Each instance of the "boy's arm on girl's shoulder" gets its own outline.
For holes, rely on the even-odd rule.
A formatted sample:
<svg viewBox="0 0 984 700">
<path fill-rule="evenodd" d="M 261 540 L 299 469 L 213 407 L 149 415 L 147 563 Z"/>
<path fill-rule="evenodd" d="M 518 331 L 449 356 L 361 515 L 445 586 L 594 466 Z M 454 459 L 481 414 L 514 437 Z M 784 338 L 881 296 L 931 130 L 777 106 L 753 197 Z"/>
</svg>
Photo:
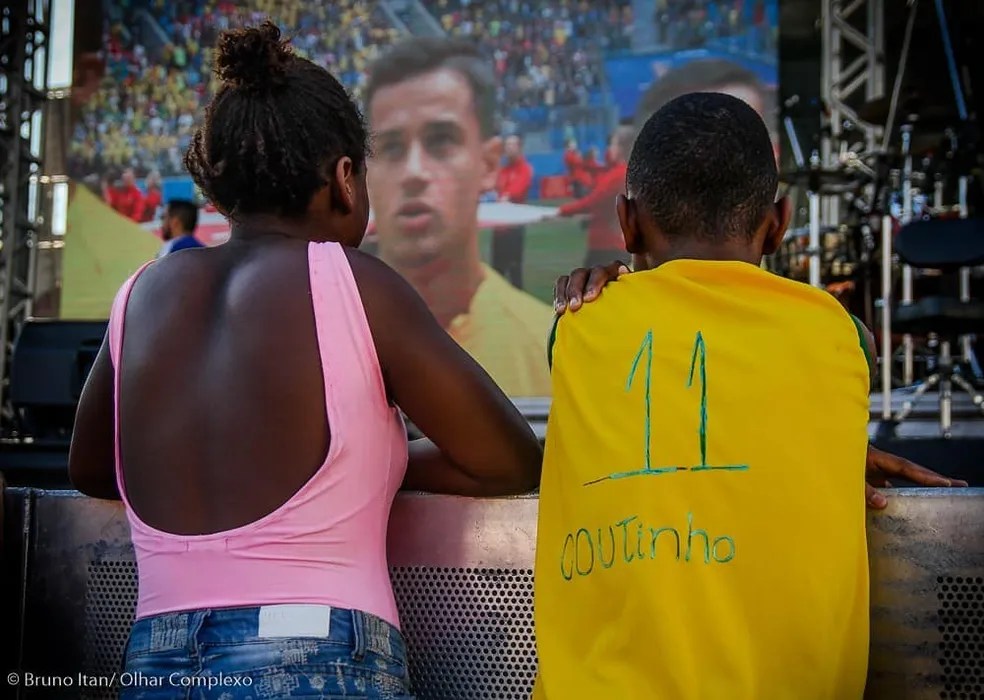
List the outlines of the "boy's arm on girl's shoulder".
<svg viewBox="0 0 984 700">
<path fill-rule="evenodd" d="M 630 273 L 628 266 L 623 262 L 617 260 L 605 266 L 595 266 L 590 269 L 584 268 L 577 268 L 569 274 L 559 277 L 555 284 L 554 295 L 554 310 L 558 316 L 562 315 L 567 311 L 575 312 L 586 302 L 591 302 L 599 297 L 604 287 L 613 282 L 617 282 L 620 277 Z"/>
</svg>

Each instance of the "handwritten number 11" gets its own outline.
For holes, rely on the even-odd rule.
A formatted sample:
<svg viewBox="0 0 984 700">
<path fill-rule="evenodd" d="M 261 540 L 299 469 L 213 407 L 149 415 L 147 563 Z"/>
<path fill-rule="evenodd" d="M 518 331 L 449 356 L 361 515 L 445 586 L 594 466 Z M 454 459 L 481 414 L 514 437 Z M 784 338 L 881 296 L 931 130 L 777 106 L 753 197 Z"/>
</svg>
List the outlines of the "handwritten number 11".
<svg viewBox="0 0 984 700">
<path fill-rule="evenodd" d="M 644 440 L 644 471 L 652 470 L 651 455 L 651 408 L 652 396 L 651 389 L 653 354 L 653 333 L 651 328 L 646 334 L 632 364 L 626 383 L 626 392 L 631 390 L 639 365 L 645 352 L 646 357 L 644 397 L 645 407 Z M 698 332 L 693 346 L 690 371 L 687 387 L 692 388 L 695 372 L 698 368 L 697 360 L 699 355 L 699 378 L 701 390 L 700 400 L 699 429 L 700 465 L 696 469 L 707 468 L 706 454 L 707 422 L 706 346 L 701 332 Z"/>
<path fill-rule="evenodd" d="M 692 354 L 690 372 L 687 387 L 692 388 L 698 352 L 700 356 L 699 377 L 701 387 L 700 406 L 699 438 L 700 450 L 700 467 L 706 467 L 707 409 L 706 359 L 706 347 L 701 332 L 697 332 Z"/>
<path fill-rule="evenodd" d="M 633 361 L 626 385 L 626 392 L 630 391 L 641 359 L 644 352 L 647 356 L 646 366 L 645 387 L 644 462 L 644 470 L 651 470 L 651 454 L 650 450 L 651 434 L 651 380 L 653 357 L 653 334 L 651 328 L 647 333 Z"/>
</svg>

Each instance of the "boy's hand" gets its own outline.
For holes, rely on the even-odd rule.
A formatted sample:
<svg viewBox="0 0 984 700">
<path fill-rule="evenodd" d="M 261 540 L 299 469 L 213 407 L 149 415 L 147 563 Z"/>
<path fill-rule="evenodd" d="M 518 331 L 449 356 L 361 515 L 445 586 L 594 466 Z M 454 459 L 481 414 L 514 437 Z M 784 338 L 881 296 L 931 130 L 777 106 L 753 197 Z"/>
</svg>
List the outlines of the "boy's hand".
<svg viewBox="0 0 984 700">
<path fill-rule="evenodd" d="M 584 302 L 591 302 L 598 298 L 602 290 L 608 283 L 617 281 L 619 277 L 630 272 L 627 265 L 619 261 L 615 261 L 606 266 L 596 266 L 590 269 L 578 268 L 568 275 L 560 277 L 555 284 L 554 305 L 555 310 L 558 315 L 565 313 L 568 309 L 573 312 L 578 310 Z"/>
<path fill-rule="evenodd" d="M 891 486 L 886 476 L 897 476 L 920 485 L 930 487 L 968 487 L 967 482 L 948 478 L 901 457 L 879 450 L 869 444 L 866 461 L 866 501 L 869 507 L 877 510 L 884 509 L 888 503 L 884 495 L 878 492 L 877 488 Z"/>
</svg>

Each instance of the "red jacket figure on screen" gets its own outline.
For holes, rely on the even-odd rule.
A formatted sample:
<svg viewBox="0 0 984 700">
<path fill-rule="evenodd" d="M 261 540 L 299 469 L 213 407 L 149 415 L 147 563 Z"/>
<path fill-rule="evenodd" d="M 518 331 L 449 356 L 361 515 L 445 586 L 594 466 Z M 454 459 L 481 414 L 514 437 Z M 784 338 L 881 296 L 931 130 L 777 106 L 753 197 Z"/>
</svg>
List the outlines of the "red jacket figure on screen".
<svg viewBox="0 0 984 700">
<path fill-rule="evenodd" d="M 156 217 L 158 210 L 162 203 L 161 177 L 156 171 L 152 171 L 147 177 L 145 183 L 146 193 L 144 199 L 144 205 L 142 214 L 139 220 L 143 222 L 153 221 Z"/>
<path fill-rule="evenodd" d="M 138 222 L 143 220 L 144 208 L 144 197 L 142 192 L 135 186 L 122 188 L 113 188 L 111 191 L 111 205 L 114 210 L 132 220 Z"/>
<path fill-rule="evenodd" d="M 578 151 L 575 142 L 570 142 L 565 150 L 563 159 L 566 168 L 570 177 L 575 178 L 582 167 L 583 163 L 581 154 Z"/>
<path fill-rule="evenodd" d="M 154 221 L 158 209 L 162 203 L 162 194 L 159 188 L 153 187 L 148 189 L 144 201 L 143 213 L 139 221 L 144 222 Z"/>
<path fill-rule="evenodd" d="M 143 219 L 144 211 L 144 195 L 136 185 L 133 169 L 126 169 L 122 175 L 121 180 L 121 185 L 117 187 L 111 186 L 106 189 L 105 196 L 107 202 L 114 210 L 132 220 L 138 222 Z"/>
<path fill-rule="evenodd" d="M 601 164 L 597 157 L 597 149 L 593 147 L 588 151 L 588 154 L 584 162 L 584 169 L 592 176 L 592 181 L 602 173 L 606 169 L 606 165 Z"/>
<path fill-rule="evenodd" d="M 634 131 L 629 127 L 619 127 L 610 139 L 609 151 L 615 162 L 613 166 L 596 179 L 592 190 L 586 196 L 561 206 L 558 213 L 562 216 L 588 214 L 588 251 L 624 251 L 624 241 L 615 210 L 615 199 L 618 194 L 625 192 L 625 182 L 628 156 L 631 151 L 634 139 Z"/>
<path fill-rule="evenodd" d="M 523 203 L 527 200 L 533 179 L 533 169 L 520 153 L 517 159 L 504 165 L 497 176 L 496 191 L 500 201 L 506 201 L 516 203 Z"/>
<path fill-rule="evenodd" d="M 585 197 L 562 205 L 558 212 L 561 216 L 588 215 L 588 250 L 621 250 L 625 246 L 615 210 L 615 197 L 625 191 L 626 163 L 622 162 L 617 164 L 597 178 L 593 189 Z"/>
<path fill-rule="evenodd" d="M 593 180 L 591 175 L 585 168 L 584 160 L 577 148 L 576 144 L 573 140 L 569 142 L 564 154 L 564 164 L 567 169 L 573 192 L 575 196 L 581 196 L 591 185 Z"/>
</svg>

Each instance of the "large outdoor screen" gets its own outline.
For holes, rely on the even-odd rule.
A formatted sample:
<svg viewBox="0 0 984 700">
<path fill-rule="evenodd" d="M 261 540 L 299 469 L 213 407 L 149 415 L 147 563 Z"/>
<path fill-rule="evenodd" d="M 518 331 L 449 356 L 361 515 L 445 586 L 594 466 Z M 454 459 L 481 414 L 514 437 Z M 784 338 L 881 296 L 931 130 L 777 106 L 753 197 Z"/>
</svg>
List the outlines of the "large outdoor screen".
<svg viewBox="0 0 984 700">
<path fill-rule="evenodd" d="M 200 198 L 181 161 L 216 83 L 210 71 L 212 48 L 221 30 L 271 18 L 283 28 L 298 52 L 333 71 L 359 103 L 374 134 L 374 155 L 368 167 L 372 217 L 365 246 L 405 276 L 422 295 L 446 329 L 512 397 L 550 395 L 546 345 L 552 321 L 552 290 L 555 277 L 583 264 L 625 258 L 614 213 L 613 196 L 624 187 L 624 166 L 636 127 L 664 103 L 682 93 L 705 90 L 731 93 L 751 103 L 776 131 L 778 0 L 430 0 L 382 3 L 369 0 L 251 0 L 237 3 L 221 0 L 105 0 L 96 41 L 81 42 L 76 56 L 69 172 L 73 181 L 65 241 L 61 315 L 65 318 L 106 318 L 113 295 L 125 278 L 161 248 L 160 217 L 169 200 L 192 200 L 201 207 L 197 237 L 207 245 L 221 244 L 229 234 L 229 223 Z M 455 45 L 479 50 L 473 56 L 454 57 Z M 371 98 L 366 91 L 372 74 L 379 76 Z"/>
</svg>

